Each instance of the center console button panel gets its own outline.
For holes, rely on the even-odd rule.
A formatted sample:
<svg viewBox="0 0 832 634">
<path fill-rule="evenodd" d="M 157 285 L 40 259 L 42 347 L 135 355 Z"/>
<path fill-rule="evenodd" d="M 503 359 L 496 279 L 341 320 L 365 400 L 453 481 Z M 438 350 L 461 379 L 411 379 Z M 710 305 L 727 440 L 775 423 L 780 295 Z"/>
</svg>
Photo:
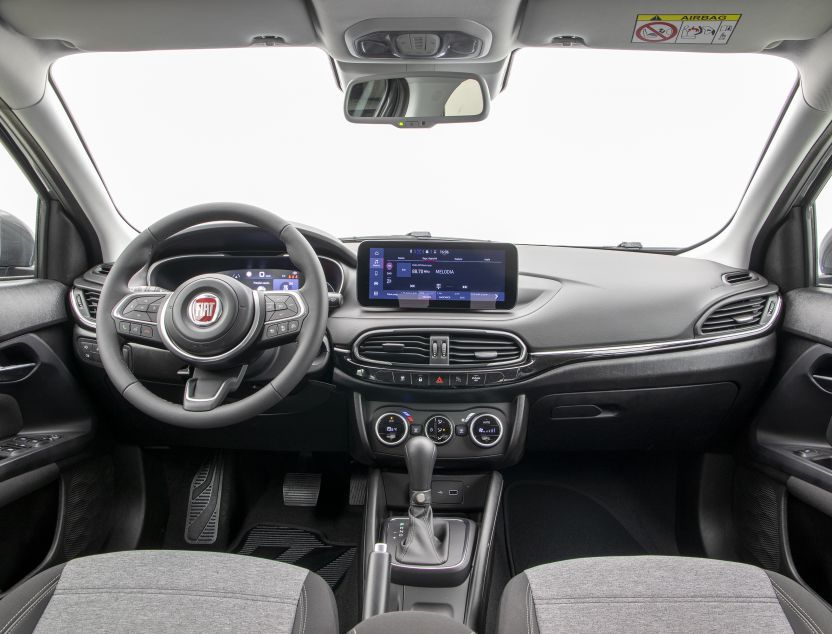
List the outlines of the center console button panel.
<svg viewBox="0 0 832 634">
<path fill-rule="evenodd" d="M 454 434 L 454 425 L 447 417 L 440 415 L 436 415 L 429 418 L 425 425 L 426 434 L 436 445 L 442 445 L 450 441 Z"/>
</svg>

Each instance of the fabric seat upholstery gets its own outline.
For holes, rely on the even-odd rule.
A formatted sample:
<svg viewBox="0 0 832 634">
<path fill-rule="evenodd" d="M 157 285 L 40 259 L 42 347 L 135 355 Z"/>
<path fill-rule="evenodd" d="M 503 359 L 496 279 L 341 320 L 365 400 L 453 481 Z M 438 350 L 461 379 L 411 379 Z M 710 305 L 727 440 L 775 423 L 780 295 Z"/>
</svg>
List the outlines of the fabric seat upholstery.
<svg viewBox="0 0 832 634">
<path fill-rule="evenodd" d="M 823 601 L 794 581 L 779 574 L 741 563 L 694 558 L 645 556 L 641 557 L 612 557 L 579 559 L 538 566 L 516 576 L 506 587 L 501 602 L 497 634 L 529 634 L 621 632 L 744 632 L 832 634 L 832 611 Z"/>
<path fill-rule="evenodd" d="M 338 632 L 337 610 L 331 589 L 319 576 L 299 567 L 263 559 L 218 553 L 175 551 L 129 551 L 80 558 L 40 573 L 12 590 L 0 603 L 0 634 L 104 632 L 266 632 L 284 634 L 333 634 Z"/>
</svg>

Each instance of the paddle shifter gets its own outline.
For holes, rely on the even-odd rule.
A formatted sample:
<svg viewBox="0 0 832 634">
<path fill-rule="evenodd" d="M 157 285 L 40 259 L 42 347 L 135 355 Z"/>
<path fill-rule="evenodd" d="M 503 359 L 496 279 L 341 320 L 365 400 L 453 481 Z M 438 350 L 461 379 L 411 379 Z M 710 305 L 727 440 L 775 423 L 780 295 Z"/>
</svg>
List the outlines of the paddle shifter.
<svg viewBox="0 0 832 634">
<path fill-rule="evenodd" d="M 444 564 L 448 558 L 448 533 L 446 523 L 441 520 L 437 521 L 435 527 L 431 502 L 431 493 L 432 477 L 438 451 L 434 442 L 423 436 L 415 436 L 405 445 L 405 459 L 410 482 L 410 493 L 407 532 L 405 538 L 398 546 L 395 556 L 397 561 L 404 564 L 429 566 Z"/>
</svg>

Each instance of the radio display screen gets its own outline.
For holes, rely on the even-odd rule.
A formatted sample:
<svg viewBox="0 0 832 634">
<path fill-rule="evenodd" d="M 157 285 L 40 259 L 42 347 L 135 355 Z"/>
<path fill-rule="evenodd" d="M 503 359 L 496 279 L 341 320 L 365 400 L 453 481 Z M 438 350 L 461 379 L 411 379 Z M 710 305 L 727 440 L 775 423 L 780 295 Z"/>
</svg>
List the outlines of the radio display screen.
<svg viewBox="0 0 832 634">
<path fill-rule="evenodd" d="M 481 309 L 510 308 L 515 305 L 517 290 L 517 250 L 512 244 L 481 242 L 443 242 L 419 240 L 415 241 L 377 241 L 363 242 L 359 247 L 359 301 L 366 306 L 393 306 L 405 308 L 458 308 Z"/>
</svg>

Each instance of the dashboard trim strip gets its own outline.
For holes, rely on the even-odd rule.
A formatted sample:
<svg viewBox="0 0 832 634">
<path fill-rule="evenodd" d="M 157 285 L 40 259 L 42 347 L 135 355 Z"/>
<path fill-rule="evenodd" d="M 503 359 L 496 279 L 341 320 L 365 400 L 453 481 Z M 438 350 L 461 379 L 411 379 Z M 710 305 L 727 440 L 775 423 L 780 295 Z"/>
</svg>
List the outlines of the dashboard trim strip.
<svg viewBox="0 0 832 634">
<path fill-rule="evenodd" d="M 535 351 L 530 353 L 532 357 L 572 357 L 587 358 L 636 355 L 713 346 L 734 341 L 738 341 L 757 337 L 773 329 L 781 312 L 782 298 L 777 296 L 774 312 L 769 320 L 765 324 L 739 332 L 677 340 L 668 340 L 643 343 L 592 348 L 581 348 Z"/>
</svg>

